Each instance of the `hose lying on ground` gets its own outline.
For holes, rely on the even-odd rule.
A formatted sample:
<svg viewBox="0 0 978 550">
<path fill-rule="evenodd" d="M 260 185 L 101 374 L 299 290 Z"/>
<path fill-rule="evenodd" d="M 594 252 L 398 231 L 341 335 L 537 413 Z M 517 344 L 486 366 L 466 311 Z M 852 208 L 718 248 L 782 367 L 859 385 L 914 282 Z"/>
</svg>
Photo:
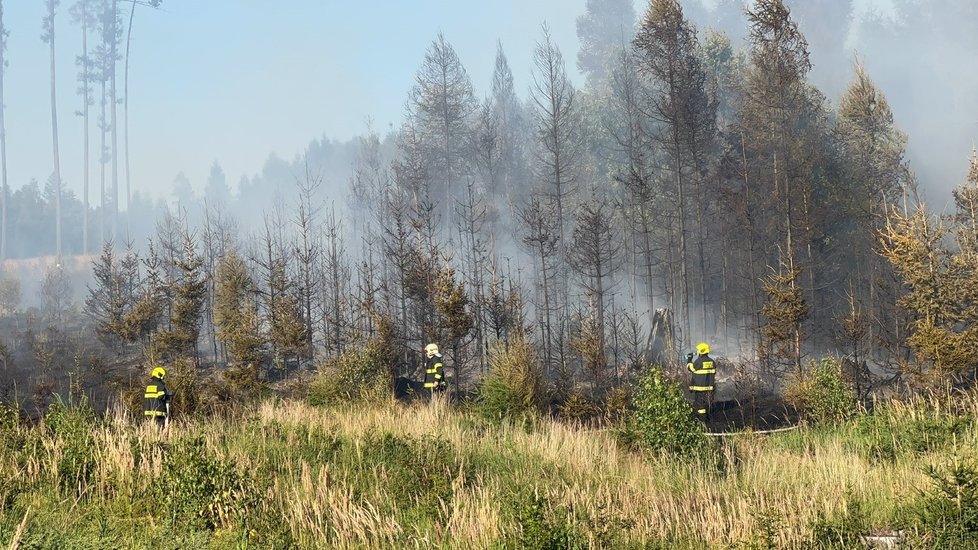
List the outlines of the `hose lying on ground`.
<svg viewBox="0 0 978 550">
<path fill-rule="evenodd" d="M 721 437 L 738 435 L 755 434 L 763 435 L 794 430 L 800 427 L 799 425 L 795 425 L 787 427 L 769 430 L 756 431 L 750 430 L 735 432 L 708 432 L 703 435 Z"/>
</svg>

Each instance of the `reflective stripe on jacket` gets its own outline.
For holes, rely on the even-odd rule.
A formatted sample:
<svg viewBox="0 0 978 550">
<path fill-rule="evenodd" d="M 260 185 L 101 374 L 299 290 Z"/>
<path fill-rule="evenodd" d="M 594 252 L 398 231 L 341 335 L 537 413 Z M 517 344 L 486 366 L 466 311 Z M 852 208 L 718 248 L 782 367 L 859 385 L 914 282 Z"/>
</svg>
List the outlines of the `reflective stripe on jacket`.
<svg viewBox="0 0 978 550">
<path fill-rule="evenodd" d="M 166 403 L 170 395 L 164 381 L 158 378 L 151 378 L 146 388 L 144 395 L 144 415 L 151 417 L 166 417 Z"/>
<path fill-rule="evenodd" d="M 692 362 L 687 364 L 687 368 L 692 374 L 689 389 L 695 392 L 710 391 L 714 391 L 715 373 L 715 365 L 713 359 L 706 355 L 700 355 Z"/>
<path fill-rule="evenodd" d="M 425 366 L 426 368 L 424 382 L 424 387 L 429 389 L 437 387 L 444 384 L 442 356 L 437 354 L 432 357 L 426 359 Z"/>
</svg>

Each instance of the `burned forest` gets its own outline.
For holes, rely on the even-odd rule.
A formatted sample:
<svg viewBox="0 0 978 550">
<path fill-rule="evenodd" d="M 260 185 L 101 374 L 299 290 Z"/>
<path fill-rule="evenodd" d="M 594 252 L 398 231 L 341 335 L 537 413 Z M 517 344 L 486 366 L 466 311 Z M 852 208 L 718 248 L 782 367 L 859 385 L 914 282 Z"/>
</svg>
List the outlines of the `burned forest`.
<svg viewBox="0 0 978 550">
<path fill-rule="evenodd" d="M 265 163 L 209 160 L 226 150 L 206 129 L 181 128 L 196 167 L 148 159 L 185 147 L 149 139 L 155 100 L 201 89 L 150 89 L 155 31 L 178 15 L 193 18 L 179 0 L 47 0 L 27 24 L 20 8 L 0 1 L 0 473 L 12 472 L 35 510 L 60 494 L 85 501 L 90 512 L 115 501 L 100 459 L 134 496 L 171 484 L 157 502 L 186 547 L 223 547 L 233 539 L 262 547 L 856 547 L 870 536 L 951 548 L 977 540 L 973 526 L 941 522 L 970 466 L 947 466 L 937 460 L 978 437 L 978 10 L 967 0 L 585 0 L 574 2 L 573 18 L 533 21 L 531 38 L 499 36 L 475 56 L 471 38 L 439 19 L 438 31 L 424 27 L 424 49 L 375 59 L 354 71 L 385 73 L 384 91 L 361 90 L 360 102 L 399 92 L 394 122 L 369 117 L 344 138 L 325 132 L 295 150 L 265 144 Z M 308 111 L 286 111 L 287 104 L 347 102 L 339 84 L 294 78 L 294 95 L 259 104 L 270 91 L 235 85 L 234 70 L 270 82 L 280 75 L 263 65 L 288 65 L 288 52 L 225 61 L 232 93 L 211 101 L 238 110 L 227 134 L 258 140 L 272 118 L 289 133 L 310 118 L 319 128 L 331 128 Z M 781 463 L 833 503 L 806 509 L 803 486 L 764 506 L 729 471 Z M 58 539 L 56 514 L 30 511 L 15 490 L 0 489 L 0 544 Z M 10 34 L 42 31 L 33 93 L 51 103 L 33 111 L 31 138 L 4 84 L 25 77 Z M 677 528 L 713 491 L 682 458 L 696 456 L 729 492 L 725 519 Z M 168 424 L 160 434 L 140 424 L 157 386 L 145 383 L 156 367 L 165 369 Z M 784 455 L 827 442 L 831 473 L 824 480 Z M 884 505 L 861 482 L 877 464 L 890 464 Z M 43 164 L 24 172 L 23 140 L 36 139 Z M 65 446 L 46 481 L 45 436 Z M 117 524 L 110 547 L 142 547 Z M 319 52 L 324 67 L 353 52 Z M 669 488 L 687 484 L 695 506 Z M 758 469 L 760 493 L 777 484 Z M 295 54 L 293 76 L 312 73 Z M 126 429 L 142 431 L 123 449 Z"/>
</svg>

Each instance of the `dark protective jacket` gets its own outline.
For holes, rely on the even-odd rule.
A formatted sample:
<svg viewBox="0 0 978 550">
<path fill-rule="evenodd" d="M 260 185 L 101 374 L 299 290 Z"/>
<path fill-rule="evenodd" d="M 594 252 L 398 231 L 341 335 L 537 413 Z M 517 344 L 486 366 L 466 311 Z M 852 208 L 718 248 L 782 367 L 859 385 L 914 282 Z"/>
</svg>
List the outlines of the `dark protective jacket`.
<svg viewBox="0 0 978 550">
<path fill-rule="evenodd" d="M 166 417 L 167 413 L 166 404 L 172 395 L 169 391 L 164 381 L 160 378 L 152 377 L 147 385 L 144 397 L 144 415 L 148 417 Z"/>
<path fill-rule="evenodd" d="M 424 388 L 437 391 L 445 388 L 445 384 L 443 359 L 441 354 L 436 354 L 425 360 L 425 369 Z"/>
<path fill-rule="evenodd" d="M 692 373 L 689 389 L 695 392 L 713 391 L 715 379 L 715 365 L 713 359 L 707 354 L 697 356 L 693 361 L 687 364 L 687 368 Z"/>
</svg>

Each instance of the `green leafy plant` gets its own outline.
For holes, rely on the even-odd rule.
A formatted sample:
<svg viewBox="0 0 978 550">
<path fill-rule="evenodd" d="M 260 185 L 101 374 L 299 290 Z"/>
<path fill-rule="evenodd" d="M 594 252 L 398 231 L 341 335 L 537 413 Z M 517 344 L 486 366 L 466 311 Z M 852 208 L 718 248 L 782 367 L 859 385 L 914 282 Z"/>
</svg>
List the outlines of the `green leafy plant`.
<svg viewBox="0 0 978 550">
<path fill-rule="evenodd" d="M 667 379 L 659 368 L 652 367 L 637 383 L 633 393 L 633 410 L 625 421 L 633 424 L 623 432 L 634 434 L 640 446 L 654 453 L 700 454 L 707 450 L 709 446 L 703 424 L 695 419 L 682 389 L 678 384 Z"/>
<path fill-rule="evenodd" d="M 914 538 L 919 545 L 934 548 L 978 548 L 978 465 L 970 461 L 956 461 L 943 468 L 929 467 L 927 473 L 931 481 L 931 487 L 908 506 L 909 521 L 914 532 Z"/>
<path fill-rule="evenodd" d="M 517 527 L 501 541 L 502 548 L 530 548 L 544 550 L 563 550 L 573 548 L 587 548 L 586 542 L 568 520 L 568 510 L 555 506 L 545 497 L 540 495 L 536 489 L 523 488 L 510 493 L 505 503 L 505 509 Z"/>
<path fill-rule="evenodd" d="M 61 452 L 58 456 L 58 482 L 62 490 L 70 489 L 80 494 L 93 478 L 96 464 L 94 439 L 91 430 L 98 422 L 86 398 L 77 404 L 65 402 L 58 397 L 48 410 L 44 418 L 44 423 L 48 433 L 62 448 Z"/>
<path fill-rule="evenodd" d="M 870 459 L 893 462 L 902 456 L 930 452 L 950 445 L 956 437 L 962 435 L 971 423 L 970 419 L 965 416 L 942 414 L 928 410 L 923 410 L 911 415 L 896 415 L 890 406 L 881 406 L 870 414 L 858 417 L 854 423 L 854 436 L 848 444 Z"/>
<path fill-rule="evenodd" d="M 813 363 L 806 372 L 792 376 L 787 383 L 783 391 L 785 402 L 793 406 L 808 420 L 814 423 L 821 423 L 825 422 L 836 423 L 844 421 L 855 416 L 859 409 L 854 387 L 844 374 L 840 362 L 834 358 L 824 358 L 821 362 Z"/>
<path fill-rule="evenodd" d="M 309 385 L 307 398 L 311 405 L 328 406 L 347 401 L 380 401 L 390 396 L 391 392 L 390 368 L 391 362 L 387 346 L 378 337 L 367 341 L 361 348 L 350 349 L 339 355 L 328 359 L 320 366 L 316 377 Z"/>
<path fill-rule="evenodd" d="M 538 410 L 543 400 L 543 381 L 537 357 L 530 344 L 523 335 L 517 334 L 506 348 L 502 343 L 496 344 L 489 355 L 490 372 L 484 377 L 479 389 L 479 409 L 486 417 L 493 418 L 522 417 Z"/>
<path fill-rule="evenodd" d="M 155 482 L 154 493 L 160 495 L 164 511 L 172 522 L 187 521 L 200 525 L 208 529 L 226 528 L 245 525 L 260 502 L 257 485 L 250 475 L 241 471 L 233 461 L 219 458 L 208 450 L 203 437 L 197 437 L 182 441 L 173 447 L 164 447 L 164 461 L 161 475 Z"/>
</svg>

